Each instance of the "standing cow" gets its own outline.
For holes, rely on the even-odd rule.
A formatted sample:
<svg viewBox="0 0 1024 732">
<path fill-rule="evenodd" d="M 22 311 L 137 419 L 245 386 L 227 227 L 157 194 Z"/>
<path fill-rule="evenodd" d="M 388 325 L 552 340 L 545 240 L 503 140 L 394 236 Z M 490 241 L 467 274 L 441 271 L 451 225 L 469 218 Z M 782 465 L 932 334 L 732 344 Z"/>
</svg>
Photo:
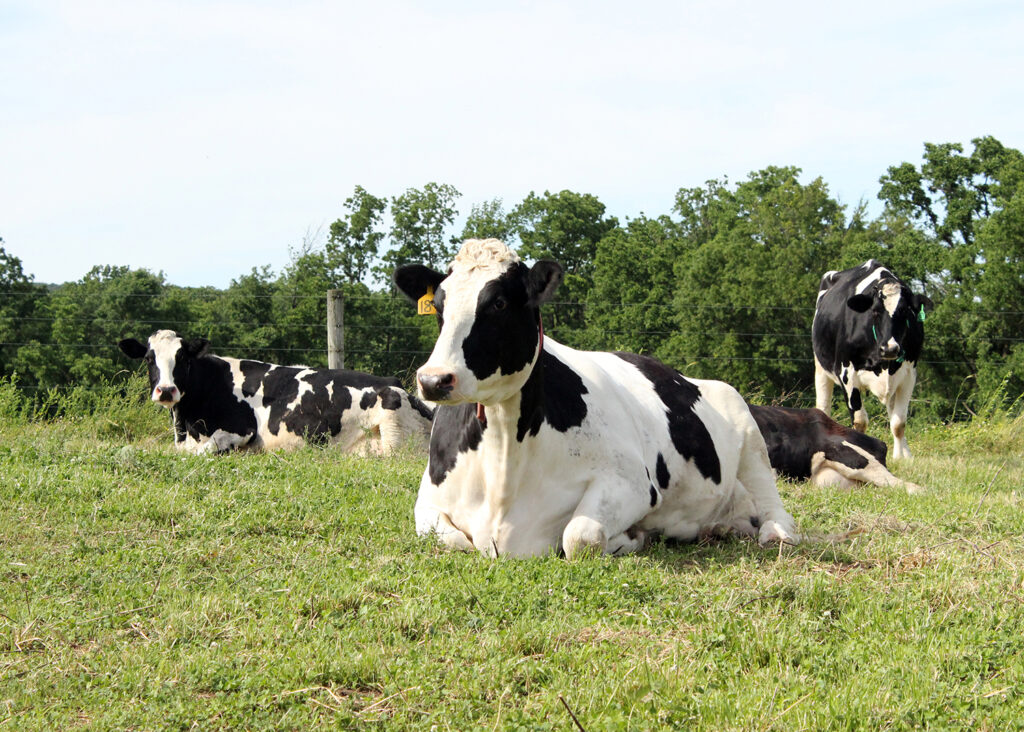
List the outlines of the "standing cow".
<svg viewBox="0 0 1024 732">
<path fill-rule="evenodd" d="M 916 381 L 916 364 L 922 351 L 924 309 L 933 305 L 928 297 L 914 293 L 887 268 L 872 259 L 855 268 L 828 272 L 822 277 L 812 327 L 812 339 L 815 362 L 816 407 L 829 415 L 834 384 L 843 386 L 853 426 L 863 432 L 868 425 L 868 415 L 864 408 L 862 392 L 865 386 L 885 405 L 894 441 L 894 458 L 910 458 L 905 428 L 911 394 Z"/>
<path fill-rule="evenodd" d="M 795 524 L 780 502 L 764 442 L 743 399 L 732 387 L 717 381 L 690 380 L 654 359 L 625 353 L 580 352 L 543 337 L 539 309 L 561 283 L 562 269 L 555 261 L 541 261 L 528 268 L 502 241 L 466 240 L 446 276 L 421 265 L 400 266 L 393 277 L 398 288 L 415 301 L 432 289 L 441 331 L 429 360 L 416 372 L 421 397 L 437 403 L 427 467 L 422 478 L 415 508 L 416 530 L 421 534 L 435 532 L 448 547 L 478 550 L 489 555 L 536 556 L 561 549 L 570 558 L 582 552 L 628 553 L 642 548 L 649 531 L 688 541 L 707 531 L 725 528 L 766 541 L 796 542 Z"/>
<path fill-rule="evenodd" d="M 186 339 L 170 329 L 155 332 L 145 345 L 132 338 L 119 341 L 119 348 L 131 358 L 144 359 L 148 367 L 152 400 L 172 411 L 175 447 L 198 454 L 239 449 L 272 449 L 298 446 L 308 442 L 339 445 L 343 450 L 388 454 L 414 435 L 424 439 L 429 432 L 432 413 L 421 401 L 402 390 L 398 379 L 379 377 L 357 371 L 316 369 L 300 366 L 283 366 L 256 361 L 210 355 L 206 339 Z"/>
</svg>

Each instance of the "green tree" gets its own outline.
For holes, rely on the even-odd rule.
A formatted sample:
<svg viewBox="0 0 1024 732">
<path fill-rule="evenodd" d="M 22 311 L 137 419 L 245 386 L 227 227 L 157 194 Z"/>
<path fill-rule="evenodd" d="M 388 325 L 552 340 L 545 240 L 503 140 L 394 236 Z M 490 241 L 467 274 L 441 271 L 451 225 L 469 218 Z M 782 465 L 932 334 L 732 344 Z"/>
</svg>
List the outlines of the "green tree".
<svg viewBox="0 0 1024 732">
<path fill-rule="evenodd" d="M 138 366 L 121 355 L 116 343 L 126 336 L 143 337 L 160 328 L 178 328 L 192 319 L 189 299 L 171 295 L 162 274 L 154 274 L 144 269 L 133 270 L 127 267 L 96 266 L 79 281 L 62 285 L 50 294 L 42 311 L 51 323 L 49 343 L 32 343 L 19 349 L 18 361 L 39 385 L 47 387 L 76 384 L 93 385 L 108 380 L 120 371 Z"/>
<path fill-rule="evenodd" d="M 475 238 L 480 239 L 496 238 L 511 246 L 511 241 L 516 232 L 515 223 L 510 215 L 504 211 L 502 201 L 499 197 L 479 204 L 474 204 L 466 221 L 458 243 L 467 239 Z"/>
<path fill-rule="evenodd" d="M 326 263 L 335 274 L 335 278 L 351 283 L 361 282 L 369 273 L 377 258 L 380 246 L 385 236 L 383 232 L 377 230 L 387 206 L 387 202 L 370 194 L 363 188 L 357 185 L 352 196 L 346 199 L 344 206 L 348 213 L 331 224 L 325 249 Z"/>
<path fill-rule="evenodd" d="M 599 241 L 594 262 L 593 287 L 589 295 L 586 316 L 587 327 L 581 345 L 596 350 L 621 350 L 639 353 L 654 354 L 674 331 L 675 317 L 674 305 L 676 284 L 674 263 L 686 255 L 688 241 L 680 236 L 678 225 L 667 216 L 652 218 L 642 216 L 628 221 L 626 227 L 613 229 Z"/>
<path fill-rule="evenodd" d="M 26 343 L 38 343 L 47 339 L 49 330 L 48 324 L 42 316 L 46 297 L 46 289 L 33 283 L 33 277 L 24 273 L 21 259 L 7 252 L 0 237 L 0 376 L 10 376 L 16 371 L 20 371 L 19 380 L 27 384 L 34 381 L 31 374 L 26 374 L 17 358 L 18 350 Z"/>
<path fill-rule="evenodd" d="M 382 263 L 375 272 L 384 281 L 390 281 L 391 274 L 396 267 L 408 263 L 422 263 L 437 269 L 446 269 L 457 250 L 446 233 L 458 214 L 454 204 L 461 195 L 452 185 L 429 182 L 421 189 L 410 188 L 400 196 L 392 198 L 391 206 L 392 224 L 390 231 L 391 249 L 384 254 Z"/>
<path fill-rule="evenodd" d="M 845 244 L 865 234 L 859 226 L 847 226 L 844 207 L 831 196 L 822 178 L 801 184 L 798 167 L 770 167 L 754 173 L 733 188 L 719 181 L 710 181 L 703 190 L 682 189 L 677 197 L 676 212 L 682 216 L 680 231 L 691 240 L 682 248 L 686 255 L 675 259 L 674 331 L 656 354 L 692 376 L 724 379 L 749 394 L 758 392 L 774 400 L 808 389 L 814 376 L 809 331 L 820 276 L 838 261 Z"/>
<path fill-rule="evenodd" d="M 599 241 L 619 226 L 616 217 L 605 217 L 605 206 L 595 196 L 564 190 L 556 194 L 546 191 L 541 197 L 532 192 L 511 212 L 510 219 L 520 237 L 519 254 L 528 259 L 550 258 L 560 263 L 564 271 L 564 279 L 555 302 L 548 306 L 549 329 L 556 337 L 570 345 L 580 345 L 584 339 L 585 307 L 593 285 L 595 262 Z"/>
</svg>

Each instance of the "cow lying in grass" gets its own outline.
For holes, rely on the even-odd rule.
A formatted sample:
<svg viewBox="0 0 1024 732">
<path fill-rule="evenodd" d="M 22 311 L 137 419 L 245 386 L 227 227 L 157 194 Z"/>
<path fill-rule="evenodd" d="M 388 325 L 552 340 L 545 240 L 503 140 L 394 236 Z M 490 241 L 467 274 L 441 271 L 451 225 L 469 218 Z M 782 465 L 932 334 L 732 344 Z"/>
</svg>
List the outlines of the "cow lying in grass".
<svg viewBox="0 0 1024 732">
<path fill-rule="evenodd" d="M 809 480 L 819 486 L 837 485 L 847 487 L 866 482 L 881 486 L 897 486 L 905 488 L 909 494 L 924 491 L 919 485 L 897 478 L 886 467 L 887 444 L 855 429 L 843 426 L 818 409 L 800 409 L 751 405 L 749 408 L 765 441 L 772 466 L 780 476 L 796 480 Z"/>
<path fill-rule="evenodd" d="M 720 528 L 759 538 L 760 542 L 796 542 L 795 524 L 780 502 L 764 442 L 741 395 L 723 382 L 688 379 L 654 359 L 631 354 L 576 351 L 543 336 L 539 309 L 560 284 L 562 272 L 557 262 L 541 261 L 529 268 L 499 240 L 466 240 L 446 275 L 417 264 L 398 268 L 393 278 L 398 288 L 415 301 L 432 290 L 441 331 L 428 362 L 416 373 L 421 397 L 437 403 L 428 460 L 415 507 L 416 530 L 422 534 L 434 532 L 451 548 L 474 549 L 489 555 L 537 556 L 561 549 L 568 558 L 584 552 L 627 553 L 643 548 L 648 532 L 686 541 Z"/>
<path fill-rule="evenodd" d="M 233 449 L 273 449 L 299 446 L 304 443 L 335 444 L 349 452 L 388 454 L 411 438 L 426 440 L 433 412 L 418 399 L 404 392 L 398 379 L 379 377 L 357 371 L 316 369 L 299 366 L 283 366 L 257 361 L 210 355 L 206 339 L 186 339 L 171 330 L 160 330 L 150 336 L 146 345 L 132 338 L 120 341 L 119 348 L 131 358 L 144 360 L 148 366 L 152 401 L 172 410 L 175 447 L 194 453 L 222 452 Z"/>
</svg>

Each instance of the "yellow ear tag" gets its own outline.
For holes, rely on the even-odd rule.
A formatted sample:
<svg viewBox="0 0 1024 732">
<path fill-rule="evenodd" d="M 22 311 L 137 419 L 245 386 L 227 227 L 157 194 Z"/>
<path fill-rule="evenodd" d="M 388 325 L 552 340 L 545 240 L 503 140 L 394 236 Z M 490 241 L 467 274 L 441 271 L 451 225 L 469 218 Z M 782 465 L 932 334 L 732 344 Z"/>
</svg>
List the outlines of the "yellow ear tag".
<svg viewBox="0 0 1024 732">
<path fill-rule="evenodd" d="M 433 303 L 434 289 L 428 286 L 426 294 L 419 299 L 417 305 L 417 313 L 420 315 L 433 315 L 438 313 Z"/>
</svg>

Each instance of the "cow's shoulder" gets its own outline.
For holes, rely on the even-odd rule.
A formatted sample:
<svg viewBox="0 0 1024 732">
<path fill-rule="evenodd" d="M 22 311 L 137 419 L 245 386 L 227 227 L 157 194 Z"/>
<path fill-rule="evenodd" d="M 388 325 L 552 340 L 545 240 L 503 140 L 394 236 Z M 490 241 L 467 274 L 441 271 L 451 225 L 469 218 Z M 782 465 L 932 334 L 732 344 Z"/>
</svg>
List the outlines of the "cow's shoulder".
<svg viewBox="0 0 1024 732">
<path fill-rule="evenodd" d="M 666 408 L 665 418 L 671 442 L 678 453 L 687 460 L 693 461 L 703 477 L 721 484 L 721 466 L 719 456 L 708 427 L 695 410 L 703 397 L 698 383 L 685 377 L 674 369 L 650 357 L 624 352 L 615 352 L 615 356 L 633 365 L 652 386 L 655 393 Z"/>
<path fill-rule="evenodd" d="M 572 428 L 582 426 L 588 411 L 584 396 L 589 392 L 581 375 L 568 364 L 547 350 L 542 350 L 538 362 L 521 392 L 520 415 L 517 426 L 517 439 L 520 443 L 529 436 L 537 435 L 542 424 L 546 423 L 552 428 L 563 433 Z"/>
<path fill-rule="evenodd" d="M 455 466 L 460 454 L 474 451 L 479 447 L 486 425 L 477 419 L 475 405 L 469 404 L 452 406 L 439 406 L 435 409 L 430 442 L 428 470 L 431 481 L 434 485 L 440 485 Z"/>
</svg>

